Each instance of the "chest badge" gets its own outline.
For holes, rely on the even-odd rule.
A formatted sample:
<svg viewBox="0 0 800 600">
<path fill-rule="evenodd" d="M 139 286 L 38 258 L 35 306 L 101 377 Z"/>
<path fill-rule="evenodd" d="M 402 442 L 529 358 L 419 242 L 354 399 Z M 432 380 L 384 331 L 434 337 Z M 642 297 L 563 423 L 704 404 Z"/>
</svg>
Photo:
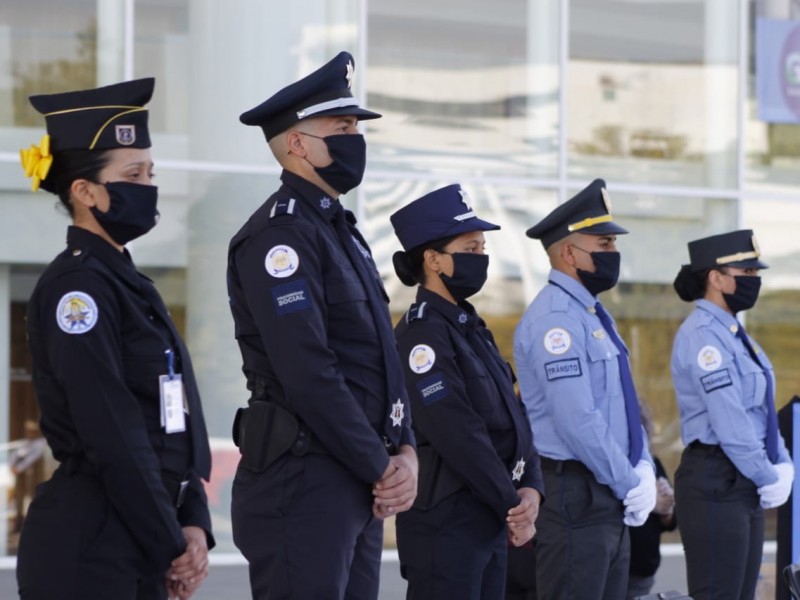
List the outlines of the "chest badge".
<svg viewBox="0 0 800 600">
<path fill-rule="evenodd" d="M 392 404 L 391 409 L 390 415 L 392 422 L 392 427 L 400 427 L 402 423 L 404 416 L 404 405 L 399 397 L 396 402 Z"/>
<path fill-rule="evenodd" d="M 98 308 L 96 303 L 90 295 L 79 291 L 73 291 L 63 295 L 58 304 L 56 311 L 56 321 L 60 329 L 66 333 L 71 334 L 82 334 L 88 332 L 96 325 L 98 317 Z"/>
<path fill-rule="evenodd" d="M 512 471 L 512 481 L 520 481 L 525 471 L 525 464 L 526 464 L 524 459 L 519 459 L 514 467 Z"/>
</svg>

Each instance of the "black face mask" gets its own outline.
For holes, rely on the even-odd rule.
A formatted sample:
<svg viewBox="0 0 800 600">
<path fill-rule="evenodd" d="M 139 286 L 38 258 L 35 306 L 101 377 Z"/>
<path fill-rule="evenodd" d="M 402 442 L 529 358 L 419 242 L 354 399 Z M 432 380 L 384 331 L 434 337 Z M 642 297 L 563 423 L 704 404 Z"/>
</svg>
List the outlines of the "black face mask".
<svg viewBox="0 0 800 600">
<path fill-rule="evenodd" d="M 621 257 L 619 252 L 613 251 L 605 251 L 603 252 L 590 252 L 595 268 L 595 272 L 591 272 L 577 269 L 577 273 L 584 287 L 594 296 L 615 286 L 619 278 L 620 264 Z M 585 252 L 585 249 L 577 248 Z"/>
<path fill-rule="evenodd" d="M 439 275 L 445 286 L 455 300 L 459 302 L 477 293 L 483 286 L 487 280 L 489 259 L 489 255 L 463 252 L 447 253 L 452 257 L 454 267 L 452 276 L 441 273 Z"/>
<path fill-rule="evenodd" d="M 366 164 L 366 144 L 363 134 L 340 134 L 323 137 L 308 134 L 304 134 L 324 141 L 328 149 L 328 153 L 333 161 L 330 165 L 323 167 L 317 167 L 312 164 L 317 174 L 330 186 L 341 194 L 345 194 L 360 184 L 362 180 Z"/>
<path fill-rule="evenodd" d="M 103 212 L 94 207 L 89 208 L 97 221 L 116 243 L 123 245 L 147 233 L 156 225 L 159 214 L 156 207 L 157 203 L 157 186 L 139 184 L 128 182 L 112 182 L 104 184 L 111 200 L 108 212 Z"/>
<path fill-rule="evenodd" d="M 761 281 L 761 276 L 734 276 L 736 287 L 733 294 L 727 294 L 723 293 L 723 297 L 728 307 L 733 314 L 752 308 L 756 302 L 760 291 Z"/>
</svg>

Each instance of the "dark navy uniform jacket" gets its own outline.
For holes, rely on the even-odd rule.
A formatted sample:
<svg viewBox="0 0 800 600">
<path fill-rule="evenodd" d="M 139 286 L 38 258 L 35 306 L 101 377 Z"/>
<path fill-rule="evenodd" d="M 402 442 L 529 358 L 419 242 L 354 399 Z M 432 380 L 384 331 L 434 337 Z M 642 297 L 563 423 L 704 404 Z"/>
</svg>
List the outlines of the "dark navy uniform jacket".
<svg viewBox="0 0 800 600">
<path fill-rule="evenodd" d="M 297 175 L 286 171 L 282 173 L 283 186 L 264 203 L 230 241 L 228 273 L 229 298 L 249 389 L 254 389 L 256 378 L 264 381 L 267 399 L 281 405 L 299 417 L 325 449 L 364 482 L 373 483 L 383 475 L 389 462 L 386 440 L 394 447 L 414 442 L 406 396 L 400 384 L 400 398 L 387 399 L 387 376 L 378 332 L 370 303 L 379 303 L 391 334 L 386 296 L 365 242 L 353 227 L 353 242 L 375 276 L 371 285 L 363 285 L 332 223 L 340 207 L 339 201 L 328 197 L 322 190 Z"/>
<path fill-rule="evenodd" d="M 457 305 L 420 286 L 416 302 L 395 328 L 402 359 L 409 358 L 404 364 L 418 445 L 430 444 L 441 456 L 443 460 L 467 485 L 473 494 L 484 502 L 505 522 L 508 510 L 521 502 L 515 489 L 529 486 L 545 495 L 539 460 L 523 405 L 514 392 L 512 370 L 499 355 L 492 335 L 470 304 L 464 301 Z M 468 328 L 473 328 L 488 344 L 493 360 L 497 361 L 501 370 L 490 369 L 474 350 L 467 338 Z M 520 459 L 525 460 L 522 476 L 512 474 Z M 499 380 L 493 377 L 492 371 L 503 374 Z"/>
<path fill-rule="evenodd" d="M 43 273 L 29 301 L 27 321 L 29 341 L 33 359 L 33 379 L 41 411 L 41 429 L 61 467 L 92 473 L 101 479 L 108 498 L 153 570 L 164 573 L 173 559 L 184 553 L 186 546 L 181 526 L 199 526 L 207 532 L 209 547 L 213 547 L 210 518 L 200 477 L 209 478 L 210 456 L 202 409 L 189 354 L 151 280 L 137 272 L 128 252 L 120 252 L 98 236 L 82 228 L 69 227 L 66 248 Z M 166 351 L 174 351 L 174 372 L 182 375 L 188 409 L 185 432 L 167 434 L 161 425 L 159 376 L 167 374 Z M 168 492 L 163 479 L 189 479 L 189 490 L 180 509 Z"/>
</svg>

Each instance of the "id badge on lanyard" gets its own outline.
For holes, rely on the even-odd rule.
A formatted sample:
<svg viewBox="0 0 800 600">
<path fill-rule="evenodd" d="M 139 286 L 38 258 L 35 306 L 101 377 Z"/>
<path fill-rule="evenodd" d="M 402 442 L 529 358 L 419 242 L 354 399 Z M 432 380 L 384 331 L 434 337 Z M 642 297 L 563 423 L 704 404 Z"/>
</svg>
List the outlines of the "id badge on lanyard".
<svg viewBox="0 0 800 600">
<path fill-rule="evenodd" d="M 161 420 L 161 424 L 167 434 L 184 432 L 186 428 L 184 408 L 186 404 L 182 376 L 174 372 L 174 353 L 171 348 L 165 351 L 167 363 L 167 374 L 159 376 Z"/>
</svg>

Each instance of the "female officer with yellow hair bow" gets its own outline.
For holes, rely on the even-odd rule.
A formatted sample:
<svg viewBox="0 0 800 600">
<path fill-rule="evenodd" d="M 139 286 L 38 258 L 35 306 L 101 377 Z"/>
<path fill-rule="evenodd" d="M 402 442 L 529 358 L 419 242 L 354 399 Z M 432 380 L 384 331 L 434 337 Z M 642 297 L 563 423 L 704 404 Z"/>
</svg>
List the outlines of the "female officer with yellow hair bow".
<svg viewBox="0 0 800 600">
<path fill-rule="evenodd" d="M 155 79 L 143 79 L 90 90 L 30 97 L 31 104 L 46 117 L 47 133 L 40 145 L 21 151 L 23 167 L 33 184 L 59 196 L 74 222 L 67 232 L 67 247 L 43 273 L 29 301 L 27 321 L 35 387 L 41 412 L 41 429 L 60 465 L 50 480 L 38 487 L 21 534 L 17 571 L 20 595 L 24 600 L 101 598 L 136 599 L 188 598 L 206 577 L 208 548 L 213 545 L 207 501 L 200 477 L 209 478 L 210 456 L 202 409 L 188 351 L 150 279 L 138 273 L 124 244 L 148 232 L 157 222 L 157 188 L 153 186 L 146 104 L 152 95 Z"/>
</svg>

